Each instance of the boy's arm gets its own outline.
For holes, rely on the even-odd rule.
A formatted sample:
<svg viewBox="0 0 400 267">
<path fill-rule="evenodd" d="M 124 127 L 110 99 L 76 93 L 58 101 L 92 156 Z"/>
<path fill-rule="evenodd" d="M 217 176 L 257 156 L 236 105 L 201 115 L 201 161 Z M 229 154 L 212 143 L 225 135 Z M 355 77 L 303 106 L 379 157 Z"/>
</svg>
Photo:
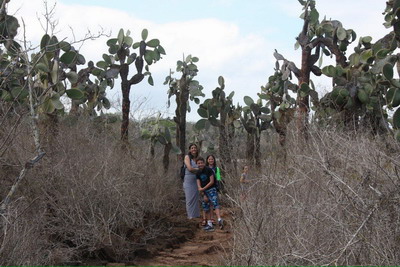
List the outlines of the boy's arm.
<svg viewBox="0 0 400 267">
<path fill-rule="evenodd" d="M 197 177 L 197 186 L 199 191 L 203 191 L 204 190 L 201 186 L 200 178 L 199 180 Z"/>
<path fill-rule="evenodd" d="M 205 190 L 209 188 L 214 184 L 214 179 L 215 181 L 214 175 L 211 175 L 210 177 L 210 181 L 203 189 Z"/>
</svg>

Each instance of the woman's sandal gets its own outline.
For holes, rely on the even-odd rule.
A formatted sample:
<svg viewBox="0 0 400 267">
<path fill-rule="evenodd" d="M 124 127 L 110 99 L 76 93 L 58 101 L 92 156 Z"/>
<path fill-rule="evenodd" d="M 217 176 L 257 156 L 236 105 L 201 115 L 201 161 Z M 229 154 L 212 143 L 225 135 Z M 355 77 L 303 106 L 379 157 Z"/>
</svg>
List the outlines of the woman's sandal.
<svg viewBox="0 0 400 267">
<path fill-rule="evenodd" d="M 207 220 L 203 219 L 201 223 L 201 226 L 206 226 L 207 224 Z"/>
</svg>

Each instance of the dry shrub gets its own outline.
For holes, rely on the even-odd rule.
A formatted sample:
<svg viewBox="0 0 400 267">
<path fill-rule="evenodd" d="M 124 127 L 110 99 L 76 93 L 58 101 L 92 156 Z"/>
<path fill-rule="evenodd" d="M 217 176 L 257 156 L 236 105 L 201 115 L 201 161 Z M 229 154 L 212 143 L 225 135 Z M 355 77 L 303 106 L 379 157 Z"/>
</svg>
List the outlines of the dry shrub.
<svg viewBox="0 0 400 267">
<path fill-rule="evenodd" d="M 170 173 L 163 173 L 160 156 L 151 162 L 146 159 L 148 145 L 140 140 L 132 140 L 134 147 L 122 149 L 118 134 L 118 125 L 96 123 L 84 118 L 70 122 L 61 122 L 56 137 L 45 141 L 47 154 L 38 165 L 28 173 L 9 209 L 8 222 L 2 227 L 0 265 L 43 265 L 60 264 L 87 259 L 98 259 L 108 261 L 131 260 L 136 256 L 135 250 L 143 248 L 147 242 L 155 239 L 166 230 L 161 221 L 165 213 L 173 212 L 179 202 L 178 197 L 179 181 Z M 29 135 L 21 134 L 15 138 L 17 145 L 12 149 L 17 151 L 21 162 L 26 161 L 32 152 L 32 145 L 19 140 L 29 140 Z M 1 179 L 1 184 L 9 188 L 11 178 L 7 175 Z M 7 190 L 2 187 L 2 199 Z M 131 133 L 138 131 L 132 128 Z M 30 126 L 24 124 L 21 128 Z"/>
<path fill-rule="evenodd" d="M 400 160 L 399 145 L 389 137 L 384 138 L 312 129 L 307 142 L 303 142 L 296 134 L 292 134 L 288 140 L 285 153 L 273 153 L 267 149 L 266 157 L 263 163 L 262 174 L 256 178 L 244 200 L 240 200 L 238 190 L 231 199 L 237 209 L 234 214 L 235 224 L 233 251 L 226 260 L 226 265 L 397 265 L 400 261 L 400 207 L 399 203 L 400 191 Z"/>
</svg>

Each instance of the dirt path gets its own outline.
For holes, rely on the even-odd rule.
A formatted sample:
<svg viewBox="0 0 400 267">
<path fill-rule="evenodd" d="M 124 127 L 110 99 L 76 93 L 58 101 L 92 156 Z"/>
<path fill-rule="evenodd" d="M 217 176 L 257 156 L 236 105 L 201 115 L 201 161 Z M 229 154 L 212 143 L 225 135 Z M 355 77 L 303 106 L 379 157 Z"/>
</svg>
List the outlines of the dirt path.
<svg viewBox="0 0 400 267">
<path fill-rule="evenodd" d="M 217 229 L 213 232 L 205 232 L 199 224 L 193 238 L 181 244 L 176 248 L 172 248 L 162 251 L 155 257 L 148 259 L 142 259 L 135 261 L 135 265 L 146 266 L 194 266 L 192 265 L 201 266 L 211 266 L 222 265 L 222 256 L 230 250 L 230 244 L 232 239 L 231 226 L 231 219 L 228 212 L 226 210 L 222 215 L 225 220 L 225 226 L 223 230 Z"/>
</svg>

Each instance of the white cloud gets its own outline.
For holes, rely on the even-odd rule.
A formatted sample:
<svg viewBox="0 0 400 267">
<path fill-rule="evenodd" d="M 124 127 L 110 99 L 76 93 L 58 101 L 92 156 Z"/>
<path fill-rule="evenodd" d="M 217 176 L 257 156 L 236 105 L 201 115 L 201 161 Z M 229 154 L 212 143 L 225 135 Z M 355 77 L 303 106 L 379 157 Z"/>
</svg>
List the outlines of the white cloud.
<svg viewBox="0 0 400 267">
<path fill-rule="evenodd" d="M 245 34 L 241 32 L 237 25 L 212 18 L 159 24 L 139 19 L 123 11 L 98 7 L 91 7 L 58 3 L 54 18 L 58 19 L 57 36 L 72 39 L 71 28 L 77 40 L 83 38 L 89 29 L 94 34 L 102 27 L 107 31 L 112 31 L 114 37 L 120 28 L 131 29 L 134 40 L 139 40 L 141 29 L 145 28 L 149 29 L 149 38 L 158 38 L 168 54 L 161 61 L 150 67 L 157 84 L 152 88 L 143 82 L 132 90 L 133 98 L 143 96 L 150 98 L 155 108 L 165 109 L 165 104 L 167 100 L 167 86 L 161 85 L 170 68 L 175 69 L 176 61 L 182 59 L 183 54 L 191 54 L 200 58 L 198 65 L 200 71 L 198 78 L 205 88 L 205 92 L 209 98 L 210 93 L 217 85 L 218 76 L 223 75 L 226 81 L 227 91 L 236 91 L 236 101 L 242 101 L 244 95 L 248 94 L 255 96 L 266 79 L 266 72 L 270 70 L 273 63 L 272 54 L 273 49 L 264 38 L 253 34 Z M 36 8 L 41 5 L 41 0 L 32 0 L 28 2 L 20 0 L 14 0 L 11 6 L 20 7 L 17 16 L 22 16 L 30 27 L 26 27 L 27 38 L 38 44 L 43 33 L 35 13 L 42 12 Z M 105 43 L 108 38 L 101 38 L 97 40 L 85 42 L 81 49 L 81 53 L 89 60 L 99 61 L 103 52 L 108 51 Z M 118 89 L 116 88 L 109 94 L 114 95 Z M 255 73 L 260 76 L 254 78 Z"/>
</svg>

